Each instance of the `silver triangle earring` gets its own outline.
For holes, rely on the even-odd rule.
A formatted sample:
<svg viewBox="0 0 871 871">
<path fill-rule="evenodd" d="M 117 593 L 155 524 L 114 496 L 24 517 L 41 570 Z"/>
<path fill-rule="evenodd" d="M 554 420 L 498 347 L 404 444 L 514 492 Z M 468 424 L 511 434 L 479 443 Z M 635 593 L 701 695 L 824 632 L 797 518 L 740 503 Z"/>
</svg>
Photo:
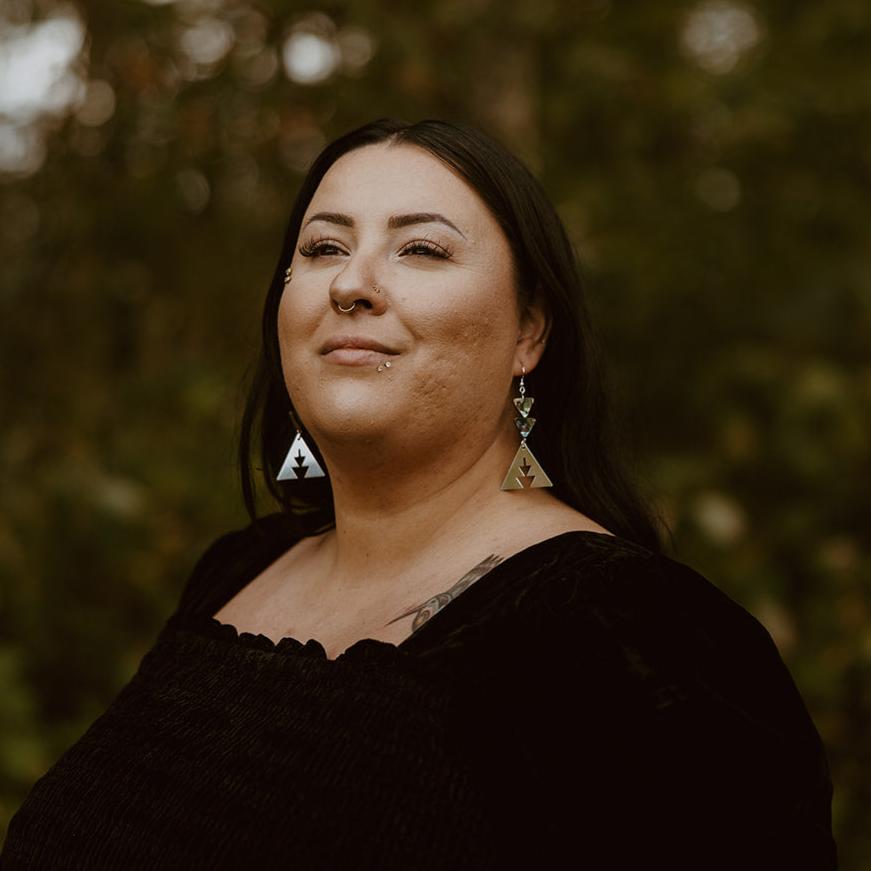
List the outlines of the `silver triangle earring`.
<svg viewBox="0 0 871 871">
<path fill-rule="evenodd" d="M 310 479 L 320 477 L 325 477 L 325 473 L 302 436 L 299 425 L 295 421 L 291 412 L 290 416 L 296 428 L 296 434 L 277 476 L 278 481 Z"/>
<path fill-rule="evenodd" d="M 521 442 L 501 486 L 501 490 L 517 490 L 546 487 L 553 487 L 552 483 L 526 444 L 526 440 L 537 420 L 529 416 L 534 402 L 533 397 L 527 397 L 524 379 L 526 368 L 522 366 L 522 373 L 519 386 L 520 396 L 513 400 L 518 413 L 514 421 L 521 435 Z"/>
</svg>

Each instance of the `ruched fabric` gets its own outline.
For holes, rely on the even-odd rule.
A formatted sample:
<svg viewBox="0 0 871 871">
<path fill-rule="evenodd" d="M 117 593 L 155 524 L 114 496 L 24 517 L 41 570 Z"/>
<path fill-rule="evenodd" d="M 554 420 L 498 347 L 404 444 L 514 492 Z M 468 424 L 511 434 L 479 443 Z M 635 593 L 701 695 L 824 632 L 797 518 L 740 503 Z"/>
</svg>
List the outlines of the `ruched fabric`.
<svg viewBox="0 0 871 871">
<path fill-rule="evenodd" d="M 288 517 L 275 515 L 217 540 L 198 561 L 173 613 L 131 679 L 105 712 L 35 785 L 11 823 L 0 863 L 4 871 L 66 869 L 211 869 L 434 869 L 576 868 L 581 869 L 833 869 L 836 863 L 830 816 L 831 786 L 823 747 L 805 706 L 768 633 L 752 616 L 691 568 L 619 538 L 587 532 L 567 532 L 534 545 L 505 560 L 462 592 L 400 645 L 363 638 L 332 661 L 316 639 L 271 639 L 222 624 L 211 615 L 299 538 Z"/>
</svg>

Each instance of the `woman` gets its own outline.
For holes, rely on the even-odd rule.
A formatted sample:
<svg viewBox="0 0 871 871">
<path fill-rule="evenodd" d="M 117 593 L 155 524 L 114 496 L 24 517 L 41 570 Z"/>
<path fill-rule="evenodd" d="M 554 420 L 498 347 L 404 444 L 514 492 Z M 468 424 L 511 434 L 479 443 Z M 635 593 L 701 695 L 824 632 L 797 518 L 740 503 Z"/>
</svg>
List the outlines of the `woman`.
<svg viewBox="0 0 871 871">
<path fill-rule="evenodd" d="M 282 510 L 217 540 L 201 558 L 161 636 L 110 708 L 37 784 L 11 824 L 2 868 L 271 868 L 338 869 L 636 868 L 658 861 L 671 868 L 834 868 L 829 779 L 820 739 L 768 634 L 750 615 L 691 569 L 660 554 L 655 526 L 612 458 L 601 375 L 571 245 L 539 186 L 516 159 L 478 132 L 433 121 L 410 125 L 381 120 L 344 136 L 319 155 L 301 187 L 266 303 L 261 361 L 243 421 L 242 466 L 245 500 L 255 513 L 249 446 L 259 432 L 263 469 Z"/>
</svg>

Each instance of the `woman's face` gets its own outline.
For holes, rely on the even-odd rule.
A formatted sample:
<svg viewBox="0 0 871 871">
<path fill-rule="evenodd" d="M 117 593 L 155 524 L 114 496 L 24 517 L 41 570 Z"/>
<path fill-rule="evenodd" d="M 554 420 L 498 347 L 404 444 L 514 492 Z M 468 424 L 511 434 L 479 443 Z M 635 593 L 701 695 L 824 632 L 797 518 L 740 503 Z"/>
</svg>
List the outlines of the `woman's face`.
<svg viewBox="0 0 871 871">
<path fill-rule="evenodd" d="M 379 144 L 360 148 L 341 157 L 325 175 L 306 212 L 293 261 L 293 280 L 285 286 L 278 314 L 278 331 L 284 380 L 297 413 L 330 461 L 329 447 L 377 441 L 381 446 L 427 448 L 472 438 L 486 446 L 504 426 L 511 427 L 510 402 L 512 376 L 521 372 L 518 340 L 521 329 L 510 248 L 501 228 L 471 187 L 438 159 L 416 146 Z M 390 352 L 346 348 L 330 349 L 336 345 L 361 344 L 376 341 Z"/>
</svg>

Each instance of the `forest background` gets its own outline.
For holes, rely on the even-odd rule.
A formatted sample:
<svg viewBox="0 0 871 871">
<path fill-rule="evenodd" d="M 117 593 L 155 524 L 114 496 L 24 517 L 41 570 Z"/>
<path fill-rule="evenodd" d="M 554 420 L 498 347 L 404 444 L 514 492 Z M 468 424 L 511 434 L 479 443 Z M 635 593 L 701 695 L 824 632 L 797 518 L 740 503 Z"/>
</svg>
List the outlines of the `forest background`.
<svg viewBox="0 0 871 871">
<path fill-rule="evenodd" d="M 585 264 L 590 305 L 614 369 L 614 383 L 644 483 L 674 533 L 669 553 L 699 570 L 758 617 L 773 635 L 822 734 L 833 771 L 835 829 L 845 871 L 871 868 L 871 442 L 871 5 L 863 0 L 658 0 L 654 3 L 595 0 L 471 0 L 256 2 L 221 0 L 0 0 L 0 827 L 4 827 L 32 784 L 103 710 L 132 674 L 168 615 L 194 559 L 217 534 L 246 523 L 233 466 L 237 421 L 258 338 L 260 310 L 300 175 L 325 141 L 376 116 L 441 117 L 480 125 L 524 156 L 554 199 Z"/>
</svg>

